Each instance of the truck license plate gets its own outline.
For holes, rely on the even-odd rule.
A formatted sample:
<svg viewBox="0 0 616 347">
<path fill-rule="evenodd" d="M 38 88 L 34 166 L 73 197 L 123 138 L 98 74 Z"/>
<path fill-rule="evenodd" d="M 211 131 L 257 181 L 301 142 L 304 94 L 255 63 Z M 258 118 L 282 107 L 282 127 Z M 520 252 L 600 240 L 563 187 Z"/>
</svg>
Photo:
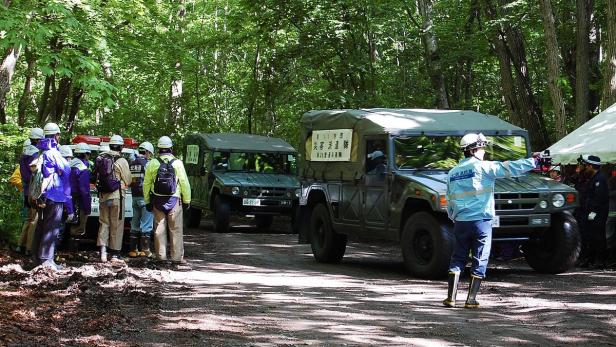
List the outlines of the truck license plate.
<svg viewBox="0 0 616 347">
<path fill-rule="evenodd" d="M 494 216 L 494 218 L 492 220 L 492 226 L 493 228 L 497 228 L 500 227 L 500 216 Z"/>
<path fill-rule="evenodd" d="M 243 201 L 243 205 L 246 206 L 261 206 L 261 199 L 256 199 L 244 198 Z"/>
</svg>

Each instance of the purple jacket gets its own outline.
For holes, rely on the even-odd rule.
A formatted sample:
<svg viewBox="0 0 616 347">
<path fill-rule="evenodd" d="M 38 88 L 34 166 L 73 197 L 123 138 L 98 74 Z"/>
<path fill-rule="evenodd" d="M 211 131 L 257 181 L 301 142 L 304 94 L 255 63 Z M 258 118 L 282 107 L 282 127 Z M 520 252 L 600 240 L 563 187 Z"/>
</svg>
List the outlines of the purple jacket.
<svg viewBox="0 0 616 347">
<path fill-rule="evenodd" d="M 80 208 L 86 215 L 90 215 L 91 211 L 90 175 L 89 166 L 89 162 L 75 157 L 69 164 L 71 168 L 70 183 L 73 203 L 77 203 Z"/>
<path fill-rule="evenodd" d="M 67 161 L 61 155 L 57 147 L 58 145 L 54 139 L 49 138 L 45 138 L 40 140 L 36 147 L 43 151 L 42 156 L 43 160 L 41 170 L 44 180 L 50 178 L 51 178 L 51 183 L 44 189 L 44 196 L 48 199 L 60 203 L 65 203 L 70 200 L 71 195 L 70 178 L 70 167 Z M 72 213 L 72 205 L 68 213 Z"/>
<path fill-rule="evenodd" d="M 24 197 L 27 202 L 27 195 L 29 190 L 29 186 L 32 174 L 30 168 L 30 164 L 34 159 L 38 157 L 38 152 L 33 155 L 22 155 L 19 162 L 20 168 L 20 172 L 22 179 L 22 183 L 24 190 Z"/>
</svg>

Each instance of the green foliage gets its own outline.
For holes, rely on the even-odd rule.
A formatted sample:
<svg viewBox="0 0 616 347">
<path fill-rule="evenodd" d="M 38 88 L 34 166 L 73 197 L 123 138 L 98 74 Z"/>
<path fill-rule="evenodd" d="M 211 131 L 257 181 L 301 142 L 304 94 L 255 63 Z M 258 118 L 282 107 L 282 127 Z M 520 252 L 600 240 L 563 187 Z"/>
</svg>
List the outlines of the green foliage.
<svg viewBox="0 0 616 347">
<path fill-rule="evenodd" d="M 22 219 L 22 213 L 23 201 L 21 195 L 16 188 L 9 184 L 8 181 L 16 166 L 22 151 L 23 141 L 27 138 L 25 130 L 10 124 L 0 125 L 0 202 L 0 239 L 14 243 L 18 241 Z"/>
</svg>

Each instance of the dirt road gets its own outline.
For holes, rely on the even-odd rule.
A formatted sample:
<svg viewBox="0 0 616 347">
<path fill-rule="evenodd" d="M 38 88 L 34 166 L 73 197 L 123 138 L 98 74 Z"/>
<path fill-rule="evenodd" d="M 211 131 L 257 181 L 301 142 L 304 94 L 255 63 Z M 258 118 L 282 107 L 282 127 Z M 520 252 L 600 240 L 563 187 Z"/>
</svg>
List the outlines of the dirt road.
<svg viewBox="0 0 616 347">
<path fill-rule="evenodd" d="M 94 264 L 83 255 L 68 260 L 70 268 L 57 274 L 17 271 L 12 264 L 0 268 L 2 279 L 0 304 L 10 310 L 12 319 L 0 320 L 0 345 L 27 345 L 26 341 L 39 341 L 35 345 L 161 346 L 398 345 L 433 346 L 437 345 L 504 346 L 518 345 L 557 346 L 572 344 L 593 346 L 616 345 L 616 272 L 612 270 L 574 271 L 565 274 L 550 276 L 535 274 L 523 262 L 493 263 L 479 297 L 482 306 L 480 310 L 446 309 L 440 305 L 447 289 L 444 282 L 413 279 L 404 272 L 398 250 L 393 247 L 372 247 L 350 243 L 342 264 L 326 265 L 314 262 L 308 245 L 297 245 L 296 235 L 280 233 L 260 233 L 247 225 L 237 225 L 227 234 L 214 234 L 205 221 L 199 230 L 189 230 L 185 238 L 186 254 L 192 271 L 157 270 L 143 261 L 130 261 L 128 268 L 114 268 L 108 265 Z M 52 303 L 54 299 L 68 309 L 59 309 L 50 303 L 46 311 L 38 312 L 37 300 Z M 39 284 L 27 287 L 26 299 L 16 300 L 16 293 L 23 293 L 24 283 Z M 466 298 L 466 279 L 458 298 L 461 303 Z M 46 328 L 54 333 L 53 337 L 41 337 Z"/>
</svg>

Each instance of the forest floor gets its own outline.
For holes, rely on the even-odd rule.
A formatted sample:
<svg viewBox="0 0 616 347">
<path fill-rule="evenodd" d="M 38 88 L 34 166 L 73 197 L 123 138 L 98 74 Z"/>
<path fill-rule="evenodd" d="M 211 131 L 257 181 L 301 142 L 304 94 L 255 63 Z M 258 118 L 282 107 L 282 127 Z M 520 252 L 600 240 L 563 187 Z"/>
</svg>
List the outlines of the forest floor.
<svg viewBox="0 0 616 347">
<path fill-rule="evenodd" d="M 341 264 L 319 264 L 313 260 L 309 245 L 298 245 L 296 235 L 284 233 L 288 227 L 283 223 L 276 224 L 270 233 L 262 233 L 248 224 L 236 223 L 229 234 L 213 234 L 208 222 L 204 221 L 199 229 L 188 230 L 185 236 L 186 255 L 190 268 L 182 271 L 158 268 L 144 259 L 128 260 L 127 265 L 117 266 L 96 262 L 96 252 L 60 253 L 65 259 L 66 269 L 56 272 L 38 268 L 28 270 L 28 260 L 10 251 L 0 251 L 0 306 L 4 313 L 0 315 L 0 346 L 241 346 L 320 345 L 509 346 L 616 345 L 616 270 L 574 270 L 558 275 L 542 275 L 534 272 L 521 260 L 492 262 L 478 298 L 481 303 L 481 309 L 444 308 L 441 303 L 446 295 L 446 283 L 412 278 L 406 274 L 397 248 L 390 246 L 372 246 L 350 243 Z M 464 278 L 457 300 L 462 305 L 466 295 L 468 278 Z"/>
</svg>

